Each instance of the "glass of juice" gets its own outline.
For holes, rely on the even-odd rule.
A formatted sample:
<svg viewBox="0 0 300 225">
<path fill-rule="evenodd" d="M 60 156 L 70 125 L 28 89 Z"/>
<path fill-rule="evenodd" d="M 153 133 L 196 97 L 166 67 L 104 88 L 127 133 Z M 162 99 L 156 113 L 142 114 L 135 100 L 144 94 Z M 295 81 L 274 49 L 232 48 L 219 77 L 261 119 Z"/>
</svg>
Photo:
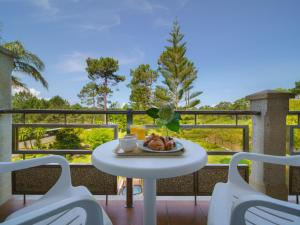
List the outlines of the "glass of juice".
<svg viewBox="0 0 300 225">
<path fill-rule="evenodd" d="M 144 140 L 146 135 L 146 130 L 145 126 L 138 126 L 136 135 L 138 140 Z"/>
<path fill-rule="evenodd" d="M 136 135 L 136 136 L 138 140 L 144 140 L 146 135 L 146 131 L 145 126 L 137 125 L 131 125 L 130 128 L 130 134 Z"/>
<path fill-rule="evenodd" d="M 138 126 L 134 125 L 131 125 L 130 128 L 130 134 L 138 136 L 137 135 Z"/>
</svg>

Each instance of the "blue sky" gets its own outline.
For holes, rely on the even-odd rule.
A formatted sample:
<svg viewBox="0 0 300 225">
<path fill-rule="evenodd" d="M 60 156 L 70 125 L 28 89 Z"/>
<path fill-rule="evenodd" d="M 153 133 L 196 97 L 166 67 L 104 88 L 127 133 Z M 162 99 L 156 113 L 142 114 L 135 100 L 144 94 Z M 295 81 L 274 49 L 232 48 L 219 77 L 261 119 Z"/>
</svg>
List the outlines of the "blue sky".
<svg viewBox="0 0 300 225">
<path fill-rule="evenodd" d="M 119 91 L 115 91 L 112 100 L 122 103 L 127 102 L 130 94 L 128 87 L 130 69 L 136 67 L 142 63 L 148 63 L 156 70 L 157 60 L 165 45 L 173 20 L 177 18 L 185 35 L 188 56 L 195 64 L 199 71 L 195 88 L 204 92 L 201 98 L 202 104 L 215 104 L 221 101 L 232 101 L 257 91 L 281 87 L 286 88 L 292 87 L 295 81 L 300 79 L 300 1 L 296 0 L 170 0 L 161 1 L 139 0 L 5 0 L 0 0 L 0 11 L 1 35 L 4 41 L 21 40 L 26 48 L 40 56 L 46 65 L 45 76 L 49 83 L 49 91 L 45 90 L 39 84 L 32 80 L 22 76 L 23 80 L 32 88 L 39 92 L 41 97 L 48 98 L 55 95 L 60 95 L 74 103 L 79 101 L 77 95 L 83 85 L 88 82 L 85 70 L 85 58 L 90 57 L 112 56 L 120 61 L 120 74 L 127 76 L 127 81 L 118 86 Z"/>
</svg>

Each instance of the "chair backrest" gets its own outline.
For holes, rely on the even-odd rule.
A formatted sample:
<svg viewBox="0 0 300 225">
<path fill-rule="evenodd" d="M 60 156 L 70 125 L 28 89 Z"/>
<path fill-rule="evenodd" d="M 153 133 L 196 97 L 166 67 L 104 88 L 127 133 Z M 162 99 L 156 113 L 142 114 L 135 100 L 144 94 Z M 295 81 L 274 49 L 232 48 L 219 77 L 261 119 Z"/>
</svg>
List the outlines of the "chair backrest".
<svg viewBox="0 0 300 225">
<path fill-rule="evenodd" d="M 237 225 L 256 224 L 258 225 L 271 224 L 294 225 L 299 224 L 300 218 L 300 206 L 296 204 L 275 199 L 264 195 L 259 194 L 251 194 L 240 198 L 240 199 L 233 207 L 231 218 L 231 225 Z"/>
<path fill-rule="evenodd" d="M 58 189 L 65 189 L 69 188 L 72 184 L 71 183 L 70 169 L 68 161 L 63 157 L 62 156 L 54 155 L 49 155 L 51 156 L 47 156 L 39 158 L 35 158 L 26 160 L 22 160 L 15 162 L 0 162 L 0 173 L 4 173 L 9 172 L 23 170 L 28 168 L 32 168 L 44 165 L 55 163 L 61 168 L 61 173 L 57 181 L 51 188 L 48 193 L 48 194 L 52 194 L 52 192 L 54 192 Z"/>
</svg>

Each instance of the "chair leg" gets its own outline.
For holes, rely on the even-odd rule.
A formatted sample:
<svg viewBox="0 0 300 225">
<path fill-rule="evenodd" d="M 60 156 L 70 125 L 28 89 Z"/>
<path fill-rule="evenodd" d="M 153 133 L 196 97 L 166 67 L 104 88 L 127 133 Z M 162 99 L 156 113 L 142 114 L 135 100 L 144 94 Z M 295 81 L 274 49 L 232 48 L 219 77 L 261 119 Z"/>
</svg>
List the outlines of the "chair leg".
<svg viewBox="0 0 300 225">
<path fill-rule="evenodd" d="M 108 195 L 106 195 L 106 205 L 108 205 Z"/>
<path fill-rule="evenodd" d="M 194 203 L 196 207 L 197 204 L 197 195 L 195 195 L 194 198 Z"/>
<path fill-rule="evenodd" d="M 299 204 L 299 195 L 296 195 L 296 203 Z"/>
</svg>

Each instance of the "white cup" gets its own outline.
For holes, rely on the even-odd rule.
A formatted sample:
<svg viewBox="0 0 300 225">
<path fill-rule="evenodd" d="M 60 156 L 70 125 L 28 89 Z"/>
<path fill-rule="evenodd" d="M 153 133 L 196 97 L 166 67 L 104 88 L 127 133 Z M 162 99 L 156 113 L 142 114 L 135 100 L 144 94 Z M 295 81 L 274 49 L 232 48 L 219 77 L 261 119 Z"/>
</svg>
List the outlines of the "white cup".
<svg viewBox="0 0 300 225">
<path fill-rule="evenodd" d="M 119 143 L 121 148 L 122 149 L 126 152 L 134 150 L 136 147 L 137 139 L 135 135 L 125 135 L 125 137 L 119 139 Z"/>
</svg>

